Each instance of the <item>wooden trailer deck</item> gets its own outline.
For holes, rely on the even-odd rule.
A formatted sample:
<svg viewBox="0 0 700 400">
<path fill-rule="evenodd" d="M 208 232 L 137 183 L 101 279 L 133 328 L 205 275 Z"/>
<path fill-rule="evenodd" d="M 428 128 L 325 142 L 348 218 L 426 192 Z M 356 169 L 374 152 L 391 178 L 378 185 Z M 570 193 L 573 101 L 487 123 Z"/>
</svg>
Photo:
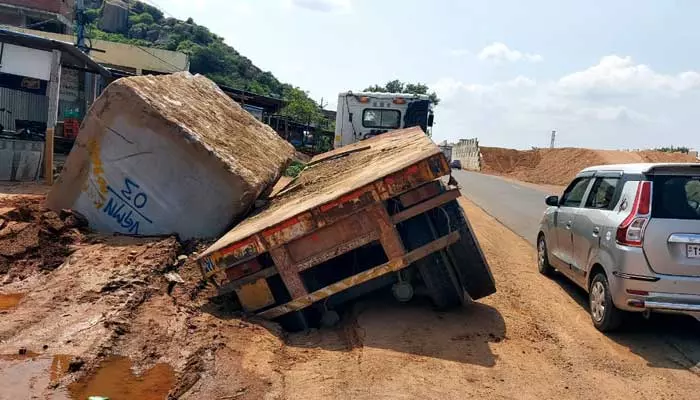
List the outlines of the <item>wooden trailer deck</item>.
<svg viewBox="0 0 700 400">
<path fill-rule="evenodd" d="M 456 189 L 441 194 L 415 191 L 413 195 L 425 199 L 436 196 L 425 202 L 390 216 L 382 202 L 418 187 L 450 173 L 448 163 L 439 149 L 418 127 L 392 132 L 314 157 L 299 176 L 270 200 L 266 208 L 235 227 L 203 253 L 199 258 L 205 278 L 224 277 L 218 283 L 225 283 L 238 293 L 241 302 L 248 311 L 256 311 L 272 304 L 271 294 L 263 280 L 279 273 L 294 302 L 264 312 L 263 316 L 274 317 L 310 304 L 319 299 L 382 274 L 405 267 L 418 255 L 426 255 L 455 242 L 459 236 L 449 237 L 413 252 L 406 253 L 394 225 L 436 206 L 455 199 L 459 194 Z M 374 241 L 380 241 L 389 260 L 385 265 L 364 272 L 362 277 L 354 276 L 316 293 L 308 293 L 301 280 L 300 272 Z M 258 256 L 268 252 L 275 266 L 262 266 Z"/>
<path fill-rule="evenodd" d="M 266 209 L 242 222 L 227 233 L 210 247 L 202 256 L 207 256 L 220 250 L 231 244 L 242 240 L 309 210 L 333 201 L 381 178 L 392 174 L 423 160 L 440 153 L 439 148 L 419 128 L 415 127 L 391 132 L 329 152 L 313 157 L 299 177 L 272 199 Z"/>
</svg>

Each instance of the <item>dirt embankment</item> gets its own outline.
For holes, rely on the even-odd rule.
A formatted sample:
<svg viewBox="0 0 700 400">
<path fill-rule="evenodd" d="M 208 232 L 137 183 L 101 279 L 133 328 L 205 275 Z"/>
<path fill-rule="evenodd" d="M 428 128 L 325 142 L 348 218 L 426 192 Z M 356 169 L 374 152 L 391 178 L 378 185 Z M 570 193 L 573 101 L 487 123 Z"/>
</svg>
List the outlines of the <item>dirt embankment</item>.
<svg viewBox="0 0 700 400">
<path fill-rule="evenodd" d="M 516 179 L 539 184 L 562 185 L 567 185 L 579 171 L 590 166 L 606 164 L 656 162 L 698 162 L 695 158 L 686 154 L 678 153 L 667 153 L 655 151 L 643 151 L 635 152 L 600 150 L 575 148 L 539 149 L 525 151 L 493 147 L 481 147 L 482 159 L 482 172 L 486 173 L 509 176 Z"/>
<path fill-rule="evenodd" d="M 41 204 L 43 200 L 42 196 L 22 196 L 0 199 L 0 273 L 5 274 L 5 280 L 13 278 L 17 276 L 22 277 L 30 276 L 40 270 L 52 270 L 62 264 L 66 256 L 71 252 L 70 247 L 84 239 L 85 228 L 88 223 L 83 218 L 67 210 L 58 213 L 45 209 Z"/>
<path fill-rule="evenodd" d="M 200 273 L 192 253 L 204 250 L 209 243 L 179 243 L 172 237 L 140 238 L 98 235 L 85 231 L 78 215 L 67 212 L 57 214 L 42 208 L 43 196 L 0 195 L 2 233 L 0 251 L 4 268 L 0 270 L 0 383 L 0 399 L 38 398 L 57 399 L 84 399 L 90 396 L 106 396 L 113 399 L 218 398 L 229 396 L 257 399 L 276 390 L 272 380 L 275 375 L 268 362 L 282 343 L 282 333 L 276 326 L 246 322 L 224 301 L 212 302 L 213 288 L 200 286 Z"/>
</svg>

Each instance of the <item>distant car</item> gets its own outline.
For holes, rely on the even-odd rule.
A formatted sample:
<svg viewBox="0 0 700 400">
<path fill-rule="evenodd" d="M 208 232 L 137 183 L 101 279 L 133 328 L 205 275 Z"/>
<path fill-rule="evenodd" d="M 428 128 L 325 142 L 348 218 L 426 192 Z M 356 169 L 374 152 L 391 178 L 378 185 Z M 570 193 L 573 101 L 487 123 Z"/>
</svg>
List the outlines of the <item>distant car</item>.
<svg viewBox="0 0 700 400">
<path fill-rule="evenodd" d="M 462 169 L 462 165 L 460 160 L 454 160 L 450 163 L 450 167 L 454 169 Z"/>
<path fill-rule="evenodd" d="M 628 164 L 592 167 L 582 170 L 566 189 L 561 198 L 552 195 L 546 198 L 547 209 L 543 217 L 537 239 L 539 272 L 548 276 L 555 268 L 588 292 L 592 319 L 595 327 L 601 331 L 611 331 L 618 327 L 624 312 L 656 312 L 688 314 L 700 320 L 700 164 Z"/>
</svg>

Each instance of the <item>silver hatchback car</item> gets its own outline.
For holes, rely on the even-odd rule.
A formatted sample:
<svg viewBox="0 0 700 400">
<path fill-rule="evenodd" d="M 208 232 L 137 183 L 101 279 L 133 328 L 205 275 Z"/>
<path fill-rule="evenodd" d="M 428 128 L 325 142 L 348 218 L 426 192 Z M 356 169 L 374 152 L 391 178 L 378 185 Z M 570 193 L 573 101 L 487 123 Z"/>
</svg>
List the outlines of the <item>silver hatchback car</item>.
<svg viewBox="0 0 700 400">
<path fill-rule="evenodd" d="M 556 269 L 588 292 L 593 325 L 601 331 L 611 331 L 619 326 L 624 312 L 663 312 L 689 314 L 700 320 L 700 164 L 625 164 L 592 167 L 582 170 L 566 189 L 561 197 L 551 196 L 546 198 L 547 208 L 542 220 L 537 242 L 539 271 L 546 276 Z"/>
</svg>

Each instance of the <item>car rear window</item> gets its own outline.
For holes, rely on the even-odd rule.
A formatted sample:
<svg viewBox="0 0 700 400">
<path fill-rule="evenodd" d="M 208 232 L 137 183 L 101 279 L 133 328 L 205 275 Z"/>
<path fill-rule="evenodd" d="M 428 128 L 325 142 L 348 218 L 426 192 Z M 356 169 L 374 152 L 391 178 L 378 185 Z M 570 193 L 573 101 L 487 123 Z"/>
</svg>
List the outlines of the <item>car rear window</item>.
<svg viewBox="0 0 700 400">
<path fill-rule="evenodd" d="M 700 220 L 700 176 L 690 176 L 658 175 L 653 177 L 653 190 L 652 217 L 656 218 Z"/>
</svg>

